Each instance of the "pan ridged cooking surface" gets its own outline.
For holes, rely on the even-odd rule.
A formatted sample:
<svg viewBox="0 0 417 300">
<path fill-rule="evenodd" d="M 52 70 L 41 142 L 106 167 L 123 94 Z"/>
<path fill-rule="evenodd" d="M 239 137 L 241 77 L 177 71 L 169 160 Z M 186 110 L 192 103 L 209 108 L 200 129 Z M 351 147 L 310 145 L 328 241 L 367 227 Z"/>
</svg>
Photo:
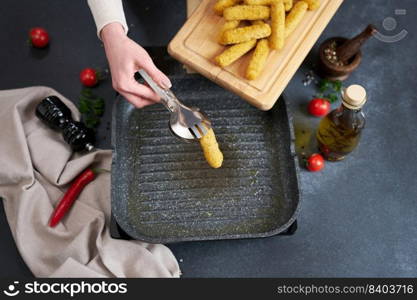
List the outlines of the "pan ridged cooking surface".
<svg viewBox="0 0 417 300">
<path fill-rule="evenodd" d="M 170 115 L 161 104 L 140 110 L 133 109 L 124 99 L 118 99 L 114 111 L 113 136 L 114 154 L 112 173 L 112 211 L 119 225 L 134 238 L 151 242 L 168 242 L 188 240 L 217 239 L 266 236 L 279 233 L 294 221 L 299 199 L 296 164 L 291 144 L 290 128 L 284 100 L 272 112 L 263 112 L 251 107 L 242 100 L 201 78 L 197 77 L 174 82 L 174 87 L 183 87 L 179 90 L 174 90 L 179 98 L 187 105 L 200 107 L 211 120 L 225 160 L 221 169 L 211 169 L 205 160 L 198 143 L 184 143 L 172 136 L 167 126 Z M 200 90 L 187 92 L 187 86 L 198 81 Z"/>
</svg>

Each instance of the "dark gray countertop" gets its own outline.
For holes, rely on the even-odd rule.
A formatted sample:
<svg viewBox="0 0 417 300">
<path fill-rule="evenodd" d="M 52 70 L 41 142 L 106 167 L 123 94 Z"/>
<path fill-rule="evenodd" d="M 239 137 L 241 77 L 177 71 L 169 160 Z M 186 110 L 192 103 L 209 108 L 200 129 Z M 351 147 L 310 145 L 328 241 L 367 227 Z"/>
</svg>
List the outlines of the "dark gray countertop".
<svg viewBox="0 0 417 300">
<path fill-rule="evenodd" d="M 353 36 L 369 23 L 373 23 L 386 35 L 394 35 L 404 29 L 409 32 L 404 39 L 395 43 L 386 43 L 373 39 L 364 47 L 364 60 L 359 70 L 352 75 L 346 84 L 359 83 L 365 86 L 369 94 L 369 100 L 364 110 L 367 116 L 367 125 L 359 148 L 343 162 L 327 164 L 325 170 L 316 174 L 301 170 L 302 207 L 297 232 L 292 236 L 277 236 L 263 239 L 182 243 L 169 246 L 178 258 L 185 277 L 230 277 L 234 276 L 253 277 L 276 276 L 280 277 L 307 276 L 417 276 L 417 165 L 415 157 L 417 146 L 417 97 L 414 89 L 417 85 L 416 38 L 417 19 L 413 16 L 417 8 L 417 2 L 413 0 L 392 1 L 372 1 L 346 0 L 321 37 L 320 41 L 332 36 Z M 85 1 L 28 1 L 3 0 L 2 7 L 0 46 L 0 90 L 37 85 L 49 85 L 76 102 L 81 88 L 78 79 L 79 70 L 88 66 L 106 68 L 106 61 L 102 47 L 96 37 L 94 24 Z M 138 1 L 125 1 L 125 9 L 131 29 L 130 36 L 146 46 L 165 46 L 185 20 L 185 1 L 142 0 Z M 308 140 L 319 120 L 305 114 L 306 103 L 315 92 L 314 86 L 304 87 L 302 81 L 304 74 L 314 66 L 317 48 L 317 44 L 285 90 L 294 118 L 297 132 L 305 131 L 307 135 L 301 139 Z M 15 247 L 1 205 L 0 220 L 0 276 L 31 276 Z M 46 51 L 33 50 L 26 45 L 27 30 L 34 26 L 45 26 L 52 36 L 51 47 Z M 102 147 L 109 147 L 109 120 L 114 93 L 109 80 L 101 84 L 95 91 L 106 98 L 107 106 L 105 117 L 99 132 Z M 181 72 L 181 67 L 167 58 L 160 49 L 151 49 L 161 68 L 170 74 Z M 397 29 L 390 31 L 384 30 L 382 23 L 388 16 L 397 20 Z M 395 9 L 406 9 L 406 15 L 395 15 Z"/>
</svg>

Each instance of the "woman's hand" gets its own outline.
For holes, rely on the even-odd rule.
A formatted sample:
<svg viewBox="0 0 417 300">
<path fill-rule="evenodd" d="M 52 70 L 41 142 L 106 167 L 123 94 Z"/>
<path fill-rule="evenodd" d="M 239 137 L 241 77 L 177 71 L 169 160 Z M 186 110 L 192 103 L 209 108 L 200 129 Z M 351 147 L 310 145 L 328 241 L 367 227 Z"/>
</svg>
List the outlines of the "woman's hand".
<svg viewBox="0 0 417 300">
<path fill-rule="evenodd" d="M 126 36 L 122 26 L 118 23 L 112 23 L 105 26 L 101 32 L 101 37 L 104 44 L 106 54 L 110 68 L 113 88 L 134 105 L 139 108 L 158 102 L 160 99 L 158 95 L 146 85 L 140 84 L 135 80 L 134 75 L 141 68 L 145 70 L 153 79 L 156 83 L 165 88 L 171 88 L 171 83 L 169 78 L 160 71 L 155 65 L 145 49 Z"/>
</svg>

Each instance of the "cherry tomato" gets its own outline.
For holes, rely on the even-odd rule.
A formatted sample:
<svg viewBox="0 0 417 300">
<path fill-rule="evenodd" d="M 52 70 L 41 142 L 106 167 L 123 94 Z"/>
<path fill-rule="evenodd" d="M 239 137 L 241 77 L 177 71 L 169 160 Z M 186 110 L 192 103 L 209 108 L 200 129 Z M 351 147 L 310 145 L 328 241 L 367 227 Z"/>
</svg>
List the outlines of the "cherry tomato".
<svg viewBox="0 0 417 300">
<path fill-rule="evenodd" d="M 323 169 L 325 164 L 324 159 L 320 154 L 315 153 L 310 156 L 307 161 L 307 166 L 308 170 L 312 172 L 316 172 L 321 170 Z"/>
<path fill-rule="evenodd" d="M 49 42 L 49 37 L 48 32 L 44 29 L 40 27 L 34 27 L 36 28 L 32 28 L 29 32 L 29 38 L 32 45 L 37 48 L 43 48 L 47 46 Z"/>
<path fill-rule="evenodd" d="M 311 100 L 308 106 L 308 110 L 310 114 L 315 116 L 320 117 L 327 115 L 330 109 L 330 102 L 325 99 L 320 98 L 316 98 L 312 100 Z"/>
<path fill-rule="evenodd" d="M 96 70 L 95 70 L 91 68 L 84 68 L 80 73 L 80 80 L 82 84 L 88 87 L 92 87 L 96 85 L 98 82 L 98 78 Z"/>
</svg>

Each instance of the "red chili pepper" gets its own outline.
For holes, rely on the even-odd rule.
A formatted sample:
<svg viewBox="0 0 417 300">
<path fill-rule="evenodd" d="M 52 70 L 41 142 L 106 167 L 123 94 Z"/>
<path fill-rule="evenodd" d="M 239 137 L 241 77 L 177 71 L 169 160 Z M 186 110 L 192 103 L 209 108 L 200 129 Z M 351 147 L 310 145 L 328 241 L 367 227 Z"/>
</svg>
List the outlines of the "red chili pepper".
<svg viewBox="0 0 417 300">
<path fill-rule="evenodd" d="M 56 207 L 51 217 L 49 224 L 50 227 L 54 227 L 63 217 L 71 207 L 74 202 L 77 198 L 86 185 L 95 179 L 96 175 L 102 170 L 98 169 L 94 169 L 88 168 L 80 174 L 73 182 L 70 187 L 65 194 Z"/>
</svg>

